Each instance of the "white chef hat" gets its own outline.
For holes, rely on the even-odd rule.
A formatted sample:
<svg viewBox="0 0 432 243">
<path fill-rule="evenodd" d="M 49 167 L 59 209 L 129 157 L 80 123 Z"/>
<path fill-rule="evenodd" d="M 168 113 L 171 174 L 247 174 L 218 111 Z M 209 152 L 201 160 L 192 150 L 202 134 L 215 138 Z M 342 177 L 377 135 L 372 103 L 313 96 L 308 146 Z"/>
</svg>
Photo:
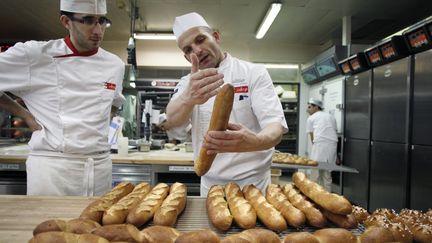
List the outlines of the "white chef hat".
<svg viewBox="0 0 432 243">
<path fill-rule="evenodd" d="M 191 12 L 191 13 L 176 17 L 174 23 L 173 28 L 174 36 L 175 34 L 177 40 L 183 33 L 192 28 L 197 27 L 210 27 L 202 16 L 195 12 Z"/>
<path fill-rule="evenodd" d="M 104 15 L 107 13 L 106 0 L 61 0 L 60 5 L 60 10 L 75 13 L 89 14 L 100 15 Z"/>
<path fill-rule="evenodd" d="M 321 100 L 315 98 L 311 98 L 308 103 L 308 104 L 312 104 L 317 106 L 321 108 L 322 110 L 323 108 L 323 104 Z"/>
</svg>

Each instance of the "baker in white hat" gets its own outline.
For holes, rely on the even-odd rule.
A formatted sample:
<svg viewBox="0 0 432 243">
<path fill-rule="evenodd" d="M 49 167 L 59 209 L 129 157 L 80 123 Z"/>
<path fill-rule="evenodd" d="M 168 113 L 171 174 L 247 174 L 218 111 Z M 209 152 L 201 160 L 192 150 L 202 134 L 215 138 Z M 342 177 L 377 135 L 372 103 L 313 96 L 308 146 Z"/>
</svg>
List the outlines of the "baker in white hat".
<svg viewBox="0 0 432 243">
<path fill-rule="evenodd" d="M 306 122 L 306 131 L 309 135 L 312 143 L 312 150 L 309 158 L 319 162 L 336 163 L 337 153 L 337 127 L 335 118 L 327 112 L 323 112 L 323 104 L 321 100 L 315 98 L 311 98 L 308 103 L 307 110 L 310 116 L 308 118 Z M 330 171 L 311 169 L 309 172 L 309 178 L 323 186 L 329 193 L 331 190 L 332 179 Z"/>
<path fill-rule="evenodd" d="M 0 91 L 7 91 L 14 95 L 22 98 L 26 107 L 22 107 L 5 94 L 0 96 L 0 108 L 23 118 L 33 132 L 29 143 L 30 153 L 26 162 L 27 180 L 27 195 L 70 195 L 91 196 L 100 195 L 110 190 L 112 183 L 112 164 L 109 152 L 108 135 L 111 112 L 116 111 L 124 101 L 122 94 L 122 83 L 124 72 L 124 63 L 116 56 L 100 48 L 105 31 L 112 22 L 105 16 L 107 12 L 105 0 L 60 0 L 60 21 L 69 33 L 65 38 L 47 41 L 29 41 L 17 44 L 0 55 Z"/>
<path fill-rule="evenodd" d="M 197 158 L 202 144 L 211 154 L 218 153 L 210 169 L 201 179 L 201 196 L 206 196 L 210 187 L 216 184 L 225 184 L 232 181 L 237 183 L 242 187 L 248 184 L 254 184 L 264 192 L 266 187 L 271 181 L 271 175 L 270 170 L 274 146 L 280 142 L 283 133 L 288 131 L 281 104 L 274 90 L 272 81 L 265 67 L 238 59 L 223 51 L 220 46 L 221 38 L 220 33 L 213 30 L 202 16 L 193 12 L 175 18 L 173 30 L 176 37 L 178 46 L 183 53 L 185 58 L 192 64 L 191 73 L 181 79 L 176 88 L 172 99 L 167 106 L 167 121 L 173 126 L 183 126 L 188 123 L 192 123 L 192 138 L 194 157 Z M 229 125 L 227 131 L 207 131 L 216 94 L 224 83 L 231 83 L 235 88 L 235 97 Z"/>
</svg>

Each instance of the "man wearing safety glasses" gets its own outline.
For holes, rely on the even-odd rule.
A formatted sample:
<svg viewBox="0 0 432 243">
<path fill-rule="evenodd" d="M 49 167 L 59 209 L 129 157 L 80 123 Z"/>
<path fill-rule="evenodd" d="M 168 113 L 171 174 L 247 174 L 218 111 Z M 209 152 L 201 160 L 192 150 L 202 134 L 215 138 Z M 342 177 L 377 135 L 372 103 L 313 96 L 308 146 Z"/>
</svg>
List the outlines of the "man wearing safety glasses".
<svg viewBox="0 0 432 243">
<path fill-rule="evenodd" d="M 112 162 L 109 155 L 108 135 L 111 112 L 116 111 L 124 101 L 122 94 L 122 83 L 124 72 L 124 63 L 116 56 L 100 48 L 106 28 L 112 24 L 106 16 L 106 0 L 60 0 L 61 15 L 59 20 L 69 33 L 65 38 L 47 41 L 29 41 L 17 44 L 0 55 L 0 108 L 24 119 L 33 132 L 29 143 L 30 153 L 26 162 L 28 195 L 74 195 L 91 196 L 100 195 L 111 189 L 112 177 Z M 25 108 L 12 100 L 4 91 L 8 91 L 15 96 L 22 98 L 26 106 Z"/>
</svg>

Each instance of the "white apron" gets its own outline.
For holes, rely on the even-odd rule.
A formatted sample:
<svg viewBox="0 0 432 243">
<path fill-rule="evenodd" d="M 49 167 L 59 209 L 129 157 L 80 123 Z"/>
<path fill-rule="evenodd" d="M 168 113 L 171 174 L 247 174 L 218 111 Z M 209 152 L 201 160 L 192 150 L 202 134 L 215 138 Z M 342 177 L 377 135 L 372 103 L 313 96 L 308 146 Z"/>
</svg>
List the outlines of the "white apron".
<svg viewBox="0 0 432 243">
<path fill-rule="evenodd" d="M 321 162 L 325 162 L 335 164 L 336 160 L 337 142 L 331 142 L 325 141 L 327 142 L 317 142 L 312 145 L 312 150 L 310 158 L 311 159 Z M 332 182 L 331 171 L 314 169 L 311 169 L 309 173 L 309 179 L 314 181 L 323 186 L 327 191 L 331 192 L 331 186 Z"/>
<path fill-rule="evenodd" d="M 26 163 L 27 177 L 27 195 L 35 195 L 58 196 L 66 195 L 71 196 L 99 196 L 105 193 L 111 189 L 112 179 L 112 162 L 108 152 L 92 156 L 84 156 L 68 155 L 56 153 L 51 153 L 40 154 L 34 153 L 29 155 Z"/>
</svg>

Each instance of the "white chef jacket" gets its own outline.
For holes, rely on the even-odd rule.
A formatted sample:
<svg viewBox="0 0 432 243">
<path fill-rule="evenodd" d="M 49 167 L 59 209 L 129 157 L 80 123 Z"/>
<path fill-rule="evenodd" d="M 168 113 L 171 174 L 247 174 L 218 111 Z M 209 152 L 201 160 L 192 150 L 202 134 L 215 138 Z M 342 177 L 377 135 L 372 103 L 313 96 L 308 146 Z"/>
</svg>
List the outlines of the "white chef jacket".
<svg viewBox="0 0 432 243">
<path fill-rule="evenodd" d="M 111 106 L 120 107 L 125 100 L 122 94 L 122 83 L 124 72 L 124 63 L 116 56 L 100 48 L 95 51 L 80 53 L 75 49 L 69 37 L 62 39 L 52 40 L 47 42 L 31 41 L 17 44 L 0 55 L 0 91 L 8 91 L 22 98 L 28 109 L 43 129 L 33 132 L 29 145 L 32 151 L 30 155 L 53 157 L 88 159 L 94 156 L 99 158 L 101 154 L 109 156 L 108 132 L 109 128 Z M 70 177 L 77 175 L 72 169 Z M 95 177 L 95 181 L 107 179 Z M 51 171 L 51 175 L 55 175 L 55 171 Z"/>
<path fill-rule="evenodd" d="M 306 124 L 306 133 L 313 133 L 313 141 L 312 152 L 310 158 L 322 162 L 328 162 L 335 163 L 336 159 L 336 155 L 337 135 L 336 128 L 337 130 L 336 122 L 335 118 L 330 114 L 326 112 L 322 111 L 317 111 L 308 117 Z"/>
<path fill-rule="evenodd" d="M 235 92 L 233 108 L 230 117 L 230 122 L 239 123 L 256 133 L 260 131 L 269 124 L 276 122 L 281 124 L 284 128 L 284 132 L 288 132 L 288 128 L 280 101 L 276 93 L 271 79 L 267 71 L 263 65 L 254 64 L 232 57 L 227 53 L 225 58 L 221 63 L 217 72 L 224 74 L 224 81 L 233 85 Z M 231 181 L 236 182 L 242 186 L 263 181 L 270 181 L 270 171 L 273 149 L 252 152 L 232 153 L 219 153 L 216 157 L 210 169 L 207 174 L 201 177 L 201 181 L 202 187 L 209 188 L 215 184 L 224 184 Z M 192 140 L 194 151 L 194 158 L 198 157 L 203 138 L 207 131 L 211 117 L 213 105 L 215 97 L 211 97 L 205 104 L 197 105 L 193 108 L 191 120 L 192 126 Z M 190 77 L 190 74 L 181 79 L 175 90 L 174 98 L 181 94 L 184 90 Z M 259 188 L 263 191 L 268 183 L 258 183 L 263 185 Z"/>
</svg>

